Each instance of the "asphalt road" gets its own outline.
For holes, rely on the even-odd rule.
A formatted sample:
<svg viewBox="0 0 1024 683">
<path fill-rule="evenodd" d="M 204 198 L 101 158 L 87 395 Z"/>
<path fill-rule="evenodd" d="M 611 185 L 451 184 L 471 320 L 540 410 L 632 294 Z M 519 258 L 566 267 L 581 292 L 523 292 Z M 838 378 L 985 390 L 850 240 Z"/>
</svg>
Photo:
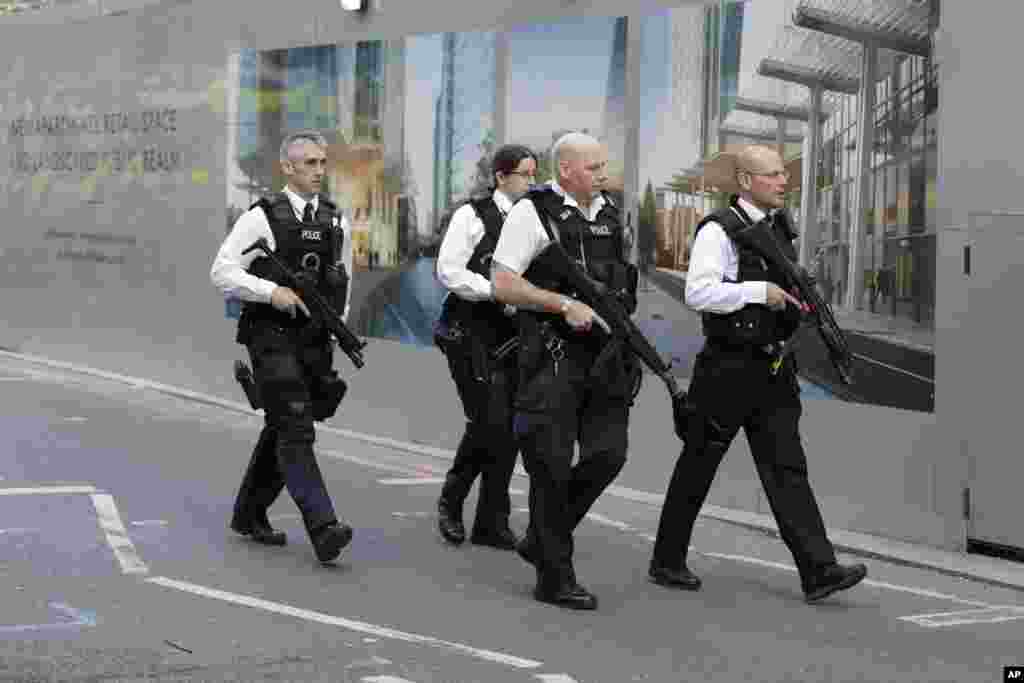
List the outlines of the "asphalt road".
<svg viewBox="0 0 1024 683">
<path fill-rule="evenodd" d="M 691 566 L 706 582 L 699 593 L 680 593 L 649 584 L 644 576 L 659 509 L 606 494 L 577 533 L 577 574 L 601 600 L 597 612 L 571 612 L 532 600 L 533 571 L 512 553 L 476 547 L 450 548 L 437 537 L 433 510 L 446 460 L 325 433 L 317 440 L 321 463 L 338 511 L 357 530 L 352 544 L 333 567 L 318 564 L 287 494 L 271 508 L 271 519 L 290 536 L 286 548 L 262 548 L 227 530 L 232 500 L 262 419 L 140 388 L 0 359 L 0 574 L 4 598 L 0 618 L 0 681 L 335 681 L 368 683 L 487 682 L 599 683 L 705 681 L 1002 681 L 1002 666 L 1024 663 L 1024 599 L 1019 592 L 870 560 L 868 582 L 813 607 L 803 603 L 790 557 L 778 539 L 712 520 L 702 520 L 695 535 Z M 514 478 L 515 530 L 525 529 L 526 478 Z M 466 503 L 469 520 L 476 495 Z"/>
</svg>

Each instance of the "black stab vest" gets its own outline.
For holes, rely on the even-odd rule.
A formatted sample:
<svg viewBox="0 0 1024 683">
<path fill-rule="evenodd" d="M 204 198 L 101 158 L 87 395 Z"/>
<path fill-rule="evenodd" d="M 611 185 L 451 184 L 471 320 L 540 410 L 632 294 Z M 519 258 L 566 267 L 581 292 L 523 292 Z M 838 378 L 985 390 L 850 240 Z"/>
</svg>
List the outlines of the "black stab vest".
<svg viewBox="0 0 1024 683">
<path fill-rule="evenodd" d="M 727 346 L 765 346 L 785 340 L 795 332 L 799 323 L 799 315 L 793 306 L 787 306 L 785 311 L 773 311 L 765 304 L 748 304 L 738 311 L 729 314 L 701 313 L 704 332 L 709 341 Z M 738 270 L 735 282 L 756 281 L 767 281 L 785 289 L 785 281 L 783 273 L 750 248 L 740 245 L 733 239 L 738 255 Z M 706 224 L 713 221 L 719 223 L 730 238 L 734 232 L 754 223 L 738 204 L 735 194 L 730 200 L 730 206 L 708 215 L 698 223 L 695 234 Z M 783 213 L 773 223 L 772 228 L 780 243 L 781 249 L 785 256 L 795 262 L 798 257 L 791 241 L 797 236 L 789 224 L 788 217 Z"/>
<path fill-rule="evenodd" d="M 441 317 L 449 326 L 459 323 L 491 349 L 497 348 L 517 334 L 516 318 L 505 315 L 503 305 L 492 301 L 469 301 L 449 292 L 444 302 Z M 485 232 L 475 248 L 466 266 L 468 270 L 490 280 L 492 257 L 499 239 L 504 219 L 492 196 L 469 201 L 468 203 L 483 223 Z"/>
<path fill-rule="evenodd" d="M 549 237 L 555 240 L 548 223 L 549 219 L 558 230 L 557 238 L 569 256 L 582 266 L 586 273 L 595 279 L 604 282 L 606 269 L 610 266 L 625 266 L 623 227 L 619 211 L 607 194 L 603 194 L 605 202 L 593 221 L 588 220 L 578 208 L 564 203 L 564 197 L 549 187 L 541 187 L 530 191 L 522 198 L 532 201 Z M 594 343 L 594 335 L 574 335 L 560 314 L 532 313 L 521 316 L 520 334 L 537 334 L 537 325 L 545 320 L 563 335 L 600 350 Z M 524 278 L 537 287 L 578 298 L 578 294 L 565 288 L 557 274 L 547 272 L 542 261 L 534 261 L 523 274 Z"/>
<path fill-rule="evenodd" d="M 327 268 L 337 263 L 344 237 L 340 228 L 340 215 L 335 204 L 320 194 L 317 207 L 313 224 L 303 224 L 296 216 L 287 195 L 282 192 L 261 199 L 249 208 L 261 207 L 266 215 L 275 243 L 275 254 L 296 274 L 305 273 L 315 281 L 317 289 L 328 301 L 332 301 L 335 293 L 328 283 Z M 293 319 L 290 314 L 275 310 L 271 304 L 245 301 L 242 306 L 237 342 L 245 344 L 246 331 L 261 325 L 277 326 L 289 330 L 308 332 L 312 328 L 321 327 L 318 320 L 311 321 L 300 313 Z M 266 256 L 259 256 L 249 265 L 248 272 L 256 276 L 295 289 L 293 285 Z"/>
</svg>

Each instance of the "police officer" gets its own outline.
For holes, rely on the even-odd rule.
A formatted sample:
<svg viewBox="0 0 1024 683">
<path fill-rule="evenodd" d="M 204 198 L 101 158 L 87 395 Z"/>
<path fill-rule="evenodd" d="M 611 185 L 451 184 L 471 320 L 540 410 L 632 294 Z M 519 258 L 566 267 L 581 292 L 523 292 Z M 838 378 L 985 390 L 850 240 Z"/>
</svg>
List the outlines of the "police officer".
<svg viewBox="0 0 1024 683">
<path fill-rule="evenodd" d="M 554 239 L 595 278 L 621 292 L 630 314 L 636 307 L 636 269 L 624 260 L 623 227 L 617 209 L 601 188 L 607 177 L 607 154 L 603 145 L 587 134 L 569 133 L 557 141 L 551 151 L 557 180 L 527 193 L 510 211 L 493 257 L 493 278 L 496 300 L 518 307 L 520 324 L 519 381 L 515 403 L 514 429 L 530 481 L 530 524 L 525 538 L 516 546 L 519 554 L 536 568 L 537 582 L 533 596 L 540 601 L 576 609 L 596 609 L 598 598 L 578 583 L 573 566 L 573 531 L 599 496 L 619 473 L 626 460 L 628 412 L 639 381 L 640 367 L 624 352 L 617 352 L 596 363 L 603 346 L 602 338 L 591 330 L 595 311 L 568 292 L 557 274 L 544 267 L 543 250 Z M 573 467 L 574 446 L 579 442 L 579 462 Z"/>
<path fill-rule="evenodd" d="M 795 363 L 791 354 L 773 375 L 770 368 L 779 344 L 795 332 L 805 306 L 781 286 L 784 282 L 779 271 L 747 248 L 739 248 L 729 237 L 729 231 L 768 219 L 788 258 L 797 259 L 792 243 L 796 235 L 783 212 L 788 176 L 779 153 L 768 147 L 748 146 L 734 157 L 722 157 L 721 183 L 740 190 L 727 207 L 706 217 L 698 224 L 690 259 L 685 293 L 686 305 L 701 312 L 706 343 L 695 359 L 689 394 L 701 418 L 693 421 L 666 493 L 648 576 L 662 586 L 699 590 L 702 581 L 688 569 L 685 559 L 695 521 L 724 455 L 741 426 L 745 431 L 760 478 L 782 538 L 794 558 L 807 602 L 816 602 L 837 591 L 852 587 L 867 575 L 863 564 L 838 565 L 810 484 L 798 424 L 802 410 Z"/>
<path fill-rule="evenodd" d="M 333 369 L 333 350 L 327 333 L 295 291 L 284 284 L 284 278 L 260 251 L 241 253 L 261 236 L 294 273 L 299 273 L 347 315 L 348 270 L 339 257 L 347 223 L 332 202 L 318 192 L 326 169 L 326 140 L 313 130 L 288 134 L 280 148 L 280 163 L 288 182 L 280 193 L 261 199 L 239 218 L 220 248 L 211 270 L 211 280 L 223 293 L 243 300 L 236 341 L 248 347 L 256 382 L 265 404 L 265 423 L 238 493 L 230 526 L 236 532 L 268 545 L 285 545 L 286 534 L 271 528 L 266 511 L 286 486 L 301 513 L 318 561 L 333 562 L 352 538 L 352 528 L 338 520 L 314 454 L 314 420 L 329 417 L 337 406 L 339 383 L 344 384 Z"/>
<path fill-rule="evenodd" d="M 492 160 L 493 191 L 460 207 L 453 215 L 439 251 L 436 270 L 439 281 L 449 290 L 438 326 L 438 342 L 445 353 L 468 423 L 438 500 L 438 530 L 447 541 L 457 545 L 464 542 L 463 503 L 478 473 L 482 479 L 470 543 L 513 550 L 517 540 L 508 523 L 510 511 L 509 487 L 517 452 L 512 431 L 512 401 L 517 372 L 515 345 L 517 333 L 513 310 L 494 301 L 494 289 L 490 279 L 490 262 L 504 219 L 514 202 L 525 193 L 536 172 L 536 157 L 527 147 L 509 144 L 498 149 Z"/>
</svg>

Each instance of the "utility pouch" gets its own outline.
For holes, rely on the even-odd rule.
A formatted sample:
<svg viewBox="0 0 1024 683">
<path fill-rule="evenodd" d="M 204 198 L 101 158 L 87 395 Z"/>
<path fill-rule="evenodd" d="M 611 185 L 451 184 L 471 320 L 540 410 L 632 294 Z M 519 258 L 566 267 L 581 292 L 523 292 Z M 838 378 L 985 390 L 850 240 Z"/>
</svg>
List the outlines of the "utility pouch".
<svg viewBox="0 0 1024 683">
<path fill-rule="evenodd" d="M 334 415 L 347 391 L 347 384 L 333 369 L 329 374 L 316 378 L 311 389 L 313 408 L 313 417 L 315 421 L 322 421 Z"/>
</svg>

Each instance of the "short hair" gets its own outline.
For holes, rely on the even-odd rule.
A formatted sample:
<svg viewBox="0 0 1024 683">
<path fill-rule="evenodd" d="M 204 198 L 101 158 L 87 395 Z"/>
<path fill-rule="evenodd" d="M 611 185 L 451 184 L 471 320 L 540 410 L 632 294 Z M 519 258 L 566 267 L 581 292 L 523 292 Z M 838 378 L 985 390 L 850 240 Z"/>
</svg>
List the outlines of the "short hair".
<svg viewBox="0 0 1024 683">
<path fill-rule="evenodd" d="M 322 147 L 327 147 L 328 144 L 324 136 L 316 130 L 302 130 L 290 134 L 285 137 L 280 146 L 279 157 L 281 161 L 286 161 L 290 160 L 288 153 L 291 146 L 297 142 L 307 141 Z"/>
<path fill-rule="evenodd" d="M 551 157 L 556 166 L 560 163 L 563 148 L 567 146 L 577 145 L 583 142 L 599 142 L 595 137 L 587 133 L 580 131 L 570 131 L 561 136 L 553 145 L 551 149 Z"/>
<path fill-rule="evenodd" d="M 533 159 L 536 164 L 537 158 L 533 151 L 524 145 L 512 144 L 501 146 L 495 153 L 492 160 L 492 182 L 497 183 L 496 174 L 499 172 L 506 174 L 513 172 L 523 160 L 528 158 Z"/>
</svg>

